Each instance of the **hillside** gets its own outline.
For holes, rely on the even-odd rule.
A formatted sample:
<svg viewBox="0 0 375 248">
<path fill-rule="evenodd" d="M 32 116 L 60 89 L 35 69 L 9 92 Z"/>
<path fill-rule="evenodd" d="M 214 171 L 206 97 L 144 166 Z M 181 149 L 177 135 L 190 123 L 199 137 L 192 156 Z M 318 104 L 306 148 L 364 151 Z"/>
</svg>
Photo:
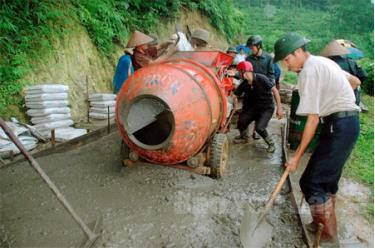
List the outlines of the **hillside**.
<svg viewBox="0 0 375 248">
<path fill-rule="evenodd" d="M 234 15 L 235 11 L 231 1 L 187 1 L 183 0 L 170 2 L 160 1 L 151 2 L 145 5 L 140 0 L 124 1 L 99 0 L 89 1 L 68 0 L 52 1 L 45 0 L 25 3 L 21 0 L 7 2 L 0 7 L 0 27 L 1 31 L 0 48 L 0 115 L 6 119 L 12 116 L 25 120 L 25 110 L 22 89 L 27 85 L 50 82 L 66 84 L 70 86 L 70 100 L 75 121 L 83 119 L 86 114 L 81 108 L 86 106 L 86 83 L 90 92 L 111 92 L 113 71 L 131 32 L 135 29 L 148 33 L 156 34 L 162 41 L 168 38 L 175 30 L 175 24 L 179 23 L 183 26 L 188 25 L 192 29 L 203 26 L 212 32 L 212 42 L 215 47 L 223 49 L 227 48 L 227 41 L 234 37 L 234 34 L 239 32 L 239 26 L 235 23 L 241 18 Z M 227 21 L 222 21 L 225 15 Z"/>
</svg>

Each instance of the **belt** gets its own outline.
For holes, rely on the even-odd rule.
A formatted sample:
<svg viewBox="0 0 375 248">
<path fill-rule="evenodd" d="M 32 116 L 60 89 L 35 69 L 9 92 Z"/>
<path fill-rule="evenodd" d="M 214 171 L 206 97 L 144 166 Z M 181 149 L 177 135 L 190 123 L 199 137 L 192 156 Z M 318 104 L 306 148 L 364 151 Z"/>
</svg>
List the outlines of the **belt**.
<svg viewBox="0 0 375 248">
<path fill-rule="evenodd" d="M 342 111 L 333 113 L 332 114 L 325 117 L 322 117 L 321 120 L 322 123 L 333 121 L 333 120 L 342 118 L 349 117 L 358 116 L 359 114 L 359 112 L 357 111 Z"/>
</svg>

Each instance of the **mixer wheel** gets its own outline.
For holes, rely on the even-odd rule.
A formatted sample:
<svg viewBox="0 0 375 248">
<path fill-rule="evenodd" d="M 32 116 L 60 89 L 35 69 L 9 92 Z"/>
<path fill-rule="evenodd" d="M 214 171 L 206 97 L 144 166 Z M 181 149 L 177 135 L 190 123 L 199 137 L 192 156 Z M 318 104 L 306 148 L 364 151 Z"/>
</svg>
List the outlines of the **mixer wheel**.
<svg viewBox="0 0 375 248">
<path fill-rule="evenodd" d="M 229 142 L 227 137 L 226 134 L 222 133 L 217 133 L 214 137 L 211 144 L 210 151 L 209 161 L 211 169 L 211 176 L 215 178 L 219 178 L 223 177 L 224 174 L 227 167 L 229 155 Z"/>
</svg>

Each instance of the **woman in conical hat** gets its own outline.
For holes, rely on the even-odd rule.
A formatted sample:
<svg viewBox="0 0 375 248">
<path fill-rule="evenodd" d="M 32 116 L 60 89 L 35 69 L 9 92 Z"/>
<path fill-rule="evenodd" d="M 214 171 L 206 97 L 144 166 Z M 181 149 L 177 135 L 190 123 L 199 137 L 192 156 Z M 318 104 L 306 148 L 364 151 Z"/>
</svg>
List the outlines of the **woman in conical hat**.
<svg viewBox="0 0 375 248">
<path fill-rule="evenodd" d="M 136 30 L 132 34 L 128 42 L 127 47 L 134 47 L 133 56 L 132 58 L 134 67 L 136 70 L 141 68 L 149 64 L 154 62 L 157 57 L 160 56 L 162 50 L 164 50 L 172 43 L 168 41 L 159 45 L 157 44 L 152 44 L 156 39 L 141 32 Z M 155 50 L 157 55 L 155 57 Z"/>
</svg>

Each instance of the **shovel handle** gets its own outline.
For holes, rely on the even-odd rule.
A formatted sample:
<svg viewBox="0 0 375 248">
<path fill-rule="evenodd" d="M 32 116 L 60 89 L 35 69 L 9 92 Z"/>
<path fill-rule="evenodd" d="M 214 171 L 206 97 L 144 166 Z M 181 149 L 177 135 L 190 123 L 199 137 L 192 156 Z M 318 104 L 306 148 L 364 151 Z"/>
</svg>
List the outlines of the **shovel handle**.
<svg viewBox="0 0 375 248">
<path fill-rule="evenodd" d="M 290 169 L 286 168 L 281 178 L 278 183 L 274 189 L 268 202 L 265 208 L 265 212 L 267 212 L 272 205 L 276 197 L 279 193 L 289 174 L 289 170 Z"/>
</svg>

